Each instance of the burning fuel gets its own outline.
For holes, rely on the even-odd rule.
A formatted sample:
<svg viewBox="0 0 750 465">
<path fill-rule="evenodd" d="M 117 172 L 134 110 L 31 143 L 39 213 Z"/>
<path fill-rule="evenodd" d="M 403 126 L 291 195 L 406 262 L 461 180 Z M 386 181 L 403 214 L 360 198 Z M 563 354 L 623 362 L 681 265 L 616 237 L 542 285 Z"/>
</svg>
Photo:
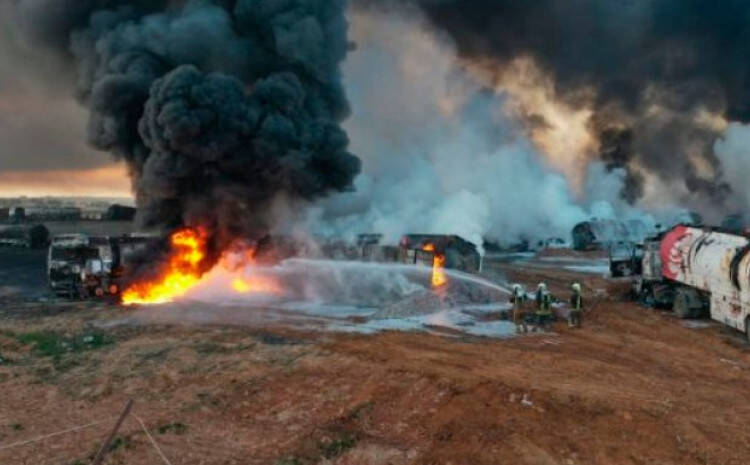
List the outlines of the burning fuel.
<svg viewBox="0 0 750 465">
<path fill-rule="evenodd" d="M 183 295 L 200 281 L 203 263 L 206 258 L 206 243 L 207 235 L 205 230 L 200 228 L 185 228 L 173 233 L 170 239 L 171 250 L 169 258 L 161 275 L 154 280 L 137 282 L 124 291 L 122 295 L 122 301 L 123 305 L 140 304 L 155 304 L 171 302 L 176 298 Z"/>
<path fill-rule="evenodd" d="M 192 289 L 210 277 L 214 270 L 219 269 L 237 275 L 231 280 L 230 287 L 233 292 L 240 294 L 282 294 L 282 288 L 275 280 L 261 276 L 250 276 L 238 275 L 247 267 L 254 264 L 255 250 L 246 244 L 238 243 L 236 247 L 225 253 L 213 268 L 206 270 L 207 260 L 207 231 L 202 228 L 184 228 L 172 234 L 170 238 L 170 250 L 163 271 L 154 278 L 138 281 L 125 290 L 122 295 L 122 304 L 127 305 L 137 304 L 146 305 L 169 303 L 180 297 L 184 296 Z"/>
<path fill-rule="evenodd" d="M 447 278 L 444 271 L 445 261 L 445 256 L 440 254 L 435 254 L 433 261 L 433 269 L 431 282 L 433 287 L 439 287 L 444 286 L 447 282 Z"/>
<path fill-rule="evenodd" d="M 433 254 L 433 268 L 431 280 L 431 285 L 435 288 L 441 287 L 447 284 L 447 279 L 444 271 L 446 258 L 444 254 L 441 254 L 436 251 L 434 244 L 430 243 L 423 246 L 422 250 Z"/>
</svg>

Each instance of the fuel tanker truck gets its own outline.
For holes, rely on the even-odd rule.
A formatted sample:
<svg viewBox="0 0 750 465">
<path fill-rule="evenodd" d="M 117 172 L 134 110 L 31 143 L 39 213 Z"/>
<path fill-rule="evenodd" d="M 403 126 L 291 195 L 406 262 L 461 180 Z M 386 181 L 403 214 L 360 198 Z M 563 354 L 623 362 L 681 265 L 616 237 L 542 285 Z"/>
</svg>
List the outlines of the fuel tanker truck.
<svg viewBox="0 0 750 465">
<path fill-rule="evenodd" d="M 642 262 L 642 275 L 636 279 L 635 289 L 644 303 L 656 306 L 670 306 L 680 318 L 696 318 L 708 314 L 715 320 L 744 332 L 750 342 L 750 238 L 714 229 L 678 225 L 654 238 L 645 241 Z"/>
</svg>

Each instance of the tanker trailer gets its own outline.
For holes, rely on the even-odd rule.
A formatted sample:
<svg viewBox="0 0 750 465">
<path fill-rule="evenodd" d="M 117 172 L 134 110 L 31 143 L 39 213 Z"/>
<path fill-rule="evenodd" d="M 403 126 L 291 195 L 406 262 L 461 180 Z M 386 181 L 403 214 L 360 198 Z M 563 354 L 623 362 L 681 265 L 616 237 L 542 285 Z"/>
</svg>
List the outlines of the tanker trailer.
<svg viewBox="0 0 750 465">
<path fill-rule="evenodd" d="M 750 341 L 750 263 L 750 241 L 747 237 L 711 229 L 678 225 L 662 234 L 656 240 L 646 241 L 642 265 L 643 273 L 639 282 L 638 290 L 641 296 L 656 302 L 670 303 L 676 314 L 682 318 L 698 317 L 708 312 L 711 318 L 746 333 Z"/>
</svg>

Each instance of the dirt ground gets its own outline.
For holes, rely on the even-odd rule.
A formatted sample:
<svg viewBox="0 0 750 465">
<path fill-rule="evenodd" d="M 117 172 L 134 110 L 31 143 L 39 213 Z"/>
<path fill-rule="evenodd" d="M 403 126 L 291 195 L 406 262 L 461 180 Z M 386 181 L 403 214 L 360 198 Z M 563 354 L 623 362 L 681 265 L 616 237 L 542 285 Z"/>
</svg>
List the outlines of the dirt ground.
<svg viewBox="0 0 750 465">
<path fill-rule="evenodd" d="M 628 285 L 599 277 L 558 270 L 525 270 L 521 265 L 505 263 L 486 267 L 489 275 L 503 275 L 531 286 L 544 279 L 561 298 L 572 279 L 583 280 L 588 306 L 583 329 L 573 331 L 559 321 L 552 332 L 502 340 L 394 332 L 366 335 L 297 332 L 282 328 L 111 325 L 137 310 L 91 304 L 6 301 L 0 307 L 0 464 L 69 465 L 88 463 L 128 397 L 135 400 L 135 407 L 119 433 L 105 464 L 164 464 L 138 422 L 140 418 L 166 457 L 174 464 L 269 464 L 273 465 L 360 464 L 517 464 L 540 465 L 599 464 L 750 464 L 750 350 L 738 335 L 711 324 L 686 325 L 663 311 L 645 309 L 620 299 Z M 89 423 L 97 424 L 28 444 L 24 441 Z"/>
</svg>

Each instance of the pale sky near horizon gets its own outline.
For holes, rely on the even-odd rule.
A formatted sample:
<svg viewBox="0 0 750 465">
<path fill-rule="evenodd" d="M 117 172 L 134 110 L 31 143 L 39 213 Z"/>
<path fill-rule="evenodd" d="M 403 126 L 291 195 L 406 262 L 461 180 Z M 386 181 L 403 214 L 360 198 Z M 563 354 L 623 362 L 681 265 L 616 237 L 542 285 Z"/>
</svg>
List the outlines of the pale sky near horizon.
<svg viewBox="0 0 750 465">
<path fill-rule="evenodd" d="M 110 197 L 132 198 L 130 183 L 125 166 L 121 163 L 113 163 L 96 169 L 32 171 L 0 171 L 0 197 L 13 197 L 26 196 L 30 197 L 53 196 Z"/>
<path fill-rule="evenodd" d="M 88 113 L 74 98 L 75 78 L 69 67 L 63 66 L 57 58 L 42 53 L 25 45 L 8 10 L 8 4 L 0 3 L 0 197 L 30 196 L 86 196 L 131 197 L 130 183 L 124 164 L 115 162 L 111 155 L 91 149 L 86 143 L 86 128 Z"/>
</svg>

